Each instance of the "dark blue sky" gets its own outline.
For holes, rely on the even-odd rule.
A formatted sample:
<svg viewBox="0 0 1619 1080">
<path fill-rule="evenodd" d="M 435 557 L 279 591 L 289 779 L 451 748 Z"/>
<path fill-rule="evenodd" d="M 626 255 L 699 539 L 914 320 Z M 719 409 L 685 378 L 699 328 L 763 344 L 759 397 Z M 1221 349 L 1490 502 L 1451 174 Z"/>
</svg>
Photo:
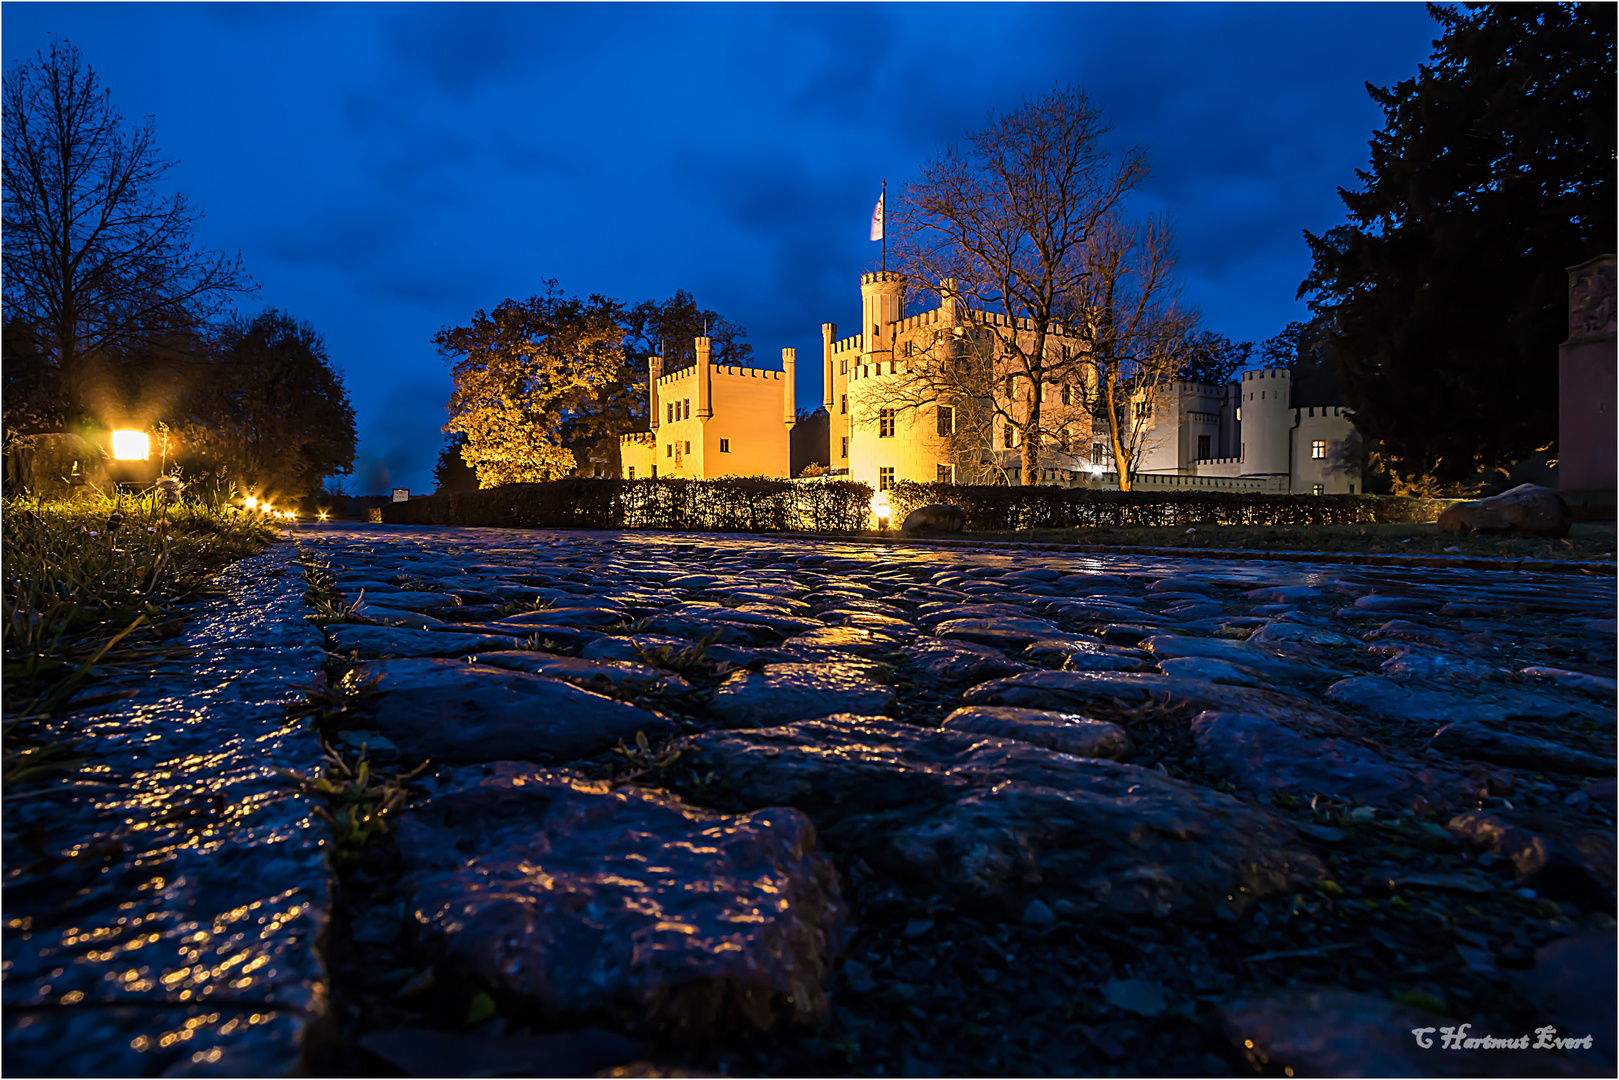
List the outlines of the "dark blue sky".
<svg viewBox="0 0 1619 1080">
<path fill-rule="evenodd" d="M 1310 263 L 1300 230 L 1320 231 L 1343 217 L 1335 186 L 1352 184 L 1382 117 L 1363 89 L 1413 75 L 1439 31 L 1420 4 L 1092 4 L 988 5 L 70 4 L 6 2 L 2 28 L 6 64 L 31 56 L 54 35 L 79 45 L 126 117 L 154 116 L 171 183 L 205 211 L 204 243 L 240 252 L 262 288 L 249 307 L 277 306 L 311 322 L 323 333 L 358 410 L 361 449 L 350 491 L 430 490 L 450 381 L 431 335 L 509 297 L 528 297 L 554 276 L 569 293 L 664 299 L 679 287 L 748 329 L 758 361 L 773 367 L 783 345 L 799 348 L 799 402 L 820 401 L 819 323 L 858 321 L 858 277 L 878 259 L 865 231 L 881 179 L 900 189 L 919 163 L 997 110 L 1070 81 L 1086 89 L 1111 117 L 1118 143 L 1144 146 L 1155 169 L 1137 207 L 1170 212 L 1179 228 L 1181 278 L 1209 328 L 1241 340 L 1262 340 L 1305 311 L 1293 296 Z"/>
</svg>

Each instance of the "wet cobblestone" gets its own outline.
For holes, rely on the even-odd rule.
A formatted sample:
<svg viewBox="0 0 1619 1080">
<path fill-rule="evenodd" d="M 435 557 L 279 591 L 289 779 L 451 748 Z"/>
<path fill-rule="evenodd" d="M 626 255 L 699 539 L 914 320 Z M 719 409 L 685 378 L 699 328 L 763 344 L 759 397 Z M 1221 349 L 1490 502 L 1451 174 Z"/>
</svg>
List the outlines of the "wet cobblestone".
<svg viewBox="0 0 1619 1080">
<path fill-rule="evenodd" d="M 545 1074 L 525 1053 L 658 1072 L 866 1075 L 1199 1074 L 1350 1070 L 1360 1035 L 1372 1069 L 1442 1074 L 1413 1043 L 1370 1032 L 1386 1016 L 1463 1020 L 1503 1035 L 1554 1022 L 1593 1048 L 1474 1059 L 1464 1071 L 1601 1074 L 1614 1068 L 1613 1013 L 1570 987 L 1614 981 L 1614 581 L 1585 575 L 904 545 L 753 536 L 325 526 L 299 530 L 345 617 L 313 631 L 284 579 L 290 544 L 240 574 L 234 605 L 254 615 L 193 624 L 197 686 L 109 716 L 106 777 L 108 805 L 66 794 L 64 835 L 128 839 L 140 797 L 256 807 L 213 839 L 151 844 L 153 870 L 114 880 L 69 855 L 61 884 L 26 859 L 28 825 L 7 814 L 7 915 L 42 920 L 7 932 L 7 1060 L 104 1068 L 43 1050 L 91 1021 L 111 1026 L 81 1047 L 138 1038 L 103 987 L 99 1011 L 66 1008 L 51 960 L 89 926 L 115 925 L 143 881 L 166 898 L 128 909 L 181 924 L 192 857 L 226 868 L 231 843 L 269 865 L 276 842 L 290 851 L 282 878 L 254 872 L 257 898 L 297 924 L 296 960 L 269 951 L 249 989 L 273 1004 L 290 1063 L 319 1004 L 322 970 L 305 944 L 330 908 L 333 1025 L 305 1062 L 331 1075 L 412 1070 L 400 1048 L 430 1031 L 438 1068 Z M 684 845 L 677 870 L 615 862 L 611 882 L 590 880 L 576 850 L 557 865 L 510 820 L 488 822 L 503 844 L 481 848 L 479 822 L 446 822 L 460 856 L 400 850 L 397 829 L 370 846 L 328 900 L 313 885 L 308 811 L 266 780 L 268 764 L 308 770 L 319 749 L 314 730 L 274 725 L 289 691 L 320 668 L 342 703 L 319 721 L 324 735 L 399 773 L 431 759 L 404 813 L 471 805 L 479 767 L 576 792 L 638 791 L 703 818 L 719 851 L 746 848 L 759 821 L 793 822 L 778 867 L 815 853 L 815 873 L 771 887 L 826 898 L 804 907 L 785 951 L 765 929 L 779 922 L 759 898 L 737 908 L 729 868 Z M 598 971 L 602 993 L 564 995 L 513 968 L 522 945 L 423 901 L 414 866 L 431 856 L 567 912 L 568 934 L 533 954 L 548 972 Z M 603 851 L 648 852 L 626 798 L 578 800 Z M 1346 1032 L 1330 1046 L 1286 1032 L 1278 1013 L 1302 994 L 1315 1020 Z M 191 1054 L 132 1059 L 121 1048 L 102 1059 L 113 1072 L 205 1069 Z M 103 924 L 51 909 L 87 882 Z M 137 965 L 82 955 L 85 986 Z M 565 832 L 568 818 L 531 793 L 526 812 Z M 773 991 L 831 963 L 815 990 Z M 658 896 L 680 894 L 684 915 L 658 920 Z M 154 987 L 139 1001 L 172 1010 L 184 999 Z M 198 1034 L 229 1053 L 218 1013 Z M 733 898 L 712 912 L 688 899 L 709 891 Z M 459 941 L 488 941 L 478 960 L 461 958 Z"/>
<path fill-rule="evenodd" d="M 227 596 L 190 608 L 182 658 L 158 660 L 149 671 L 102 680 L 98 688 L 138 690 L 133 698 L 87 717 L 80 727 L 86 760 L 74 777 L 55 786 L 7 791 L 4 820 L 4 1069 L 8 1075 L 281 1075 L 298 1067 L 307 1031 L 324 1015 L 327 983 L 318 947 L 332 901 L 325 828 L 275 770 L 311 770 L 321 751 L 307 723 L 287 725 L 285 710 L 323 665 L 320 634 L 305 621 L 304 583 L 288 543 L 229 567 L 218 579 Z"/>
</svg>

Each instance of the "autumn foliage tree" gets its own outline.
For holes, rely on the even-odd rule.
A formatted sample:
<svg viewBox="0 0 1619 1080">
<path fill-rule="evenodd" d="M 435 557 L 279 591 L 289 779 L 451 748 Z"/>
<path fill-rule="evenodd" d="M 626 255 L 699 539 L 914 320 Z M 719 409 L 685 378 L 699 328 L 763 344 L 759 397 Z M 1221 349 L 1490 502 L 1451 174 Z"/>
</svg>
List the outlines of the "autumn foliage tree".
<svg viewBox="0 0 1619 1080">
<path fill-rule="evenodd" d="M 442 329 L 433 339 L 442 354 L 453 361 L 453 386 L 445 432 L 466 435 L 461 457 L 476 472 L 480 487 L 554 479 L 571 474 L 578 464 L 574 448 L 587 440 L 615 433 L 616 416 L 602 405 L 630 381 L 619 302 L 595 294 L 587 300 L 564 296 L 553 279 L 545 291 L 524 301 L 506 300 L 489 312 L 477 311 L 469 326 Z"/>
</svg>

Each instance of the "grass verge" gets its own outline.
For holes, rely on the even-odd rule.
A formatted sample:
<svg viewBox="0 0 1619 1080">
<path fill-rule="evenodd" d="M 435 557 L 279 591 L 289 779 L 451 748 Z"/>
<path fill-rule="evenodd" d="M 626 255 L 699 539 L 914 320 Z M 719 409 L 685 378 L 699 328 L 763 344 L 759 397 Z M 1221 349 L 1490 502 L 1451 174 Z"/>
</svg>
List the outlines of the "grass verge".
<svg viewBox="0 0 1619 1080">
<path fill-rule="evenodd" d="M 74 768 L 81 759 L 64 719 L 78 711 L 129 696 L 134 692 L 93 693 L 97 679 L 173 653 L 167 642 L 184 628 L 177 606 L 210 594 L 209 578 L 228 563 L 263 549 L 276 535 L 272 524 L 224 504 L 168 503 L 160 493 L 142 495 L 88 496 L 64 503 L 17 497 L 0 502 L 0 536 L 5 578 L 0 626 L 4 712 L 0 712 L 0 776 L 7 784 L 43 778 Z"/>
</svg>

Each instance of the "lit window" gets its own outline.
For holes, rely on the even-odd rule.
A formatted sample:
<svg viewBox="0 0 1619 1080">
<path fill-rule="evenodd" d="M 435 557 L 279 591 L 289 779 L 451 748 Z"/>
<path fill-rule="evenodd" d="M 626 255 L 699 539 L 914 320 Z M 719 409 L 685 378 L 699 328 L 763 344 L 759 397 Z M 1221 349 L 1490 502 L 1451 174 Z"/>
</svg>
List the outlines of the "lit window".
<svg viewBox="0 0 1619 1080">
<path fill-rule="evenodd" d="M 1324 459 L 1326 456 L 1326 440 L 1313 440 L 1311 444 L 1311 459 Z"/>
<path fill-rule="evenodd" d="M 942 484 L 954 484 L 954 466 L 950 464 L 938 464 L 936 467 L 936 482 Z"/>
<path fill-rule="evenodd" d="M 879 491 L 885 491 L 889 490 L 894 486 L 895 478 L 895 469 L 892 467 L 883 467 L 879 469 Z"/>
<path fill-rule="evenodd" d="M 1324 495 L 1324 485 L 1318 483 L 1313 485 L 1312 486 L 1312 495 Z"/>
<path fill-rule="evenodd" d="M 951 435 L 955 431 L 953 406 L 939 406 L 937 412 L 937 433 L 940 437 Z"/>
<path fill-rule="evenodd" d="M 879 437 L 893 437 L 895 433 L 895 409 L 880 409 L 879 414 Z"/>
<path fill-rule="evenodd" d="M 723 438 L 719 440 L 719 452 L 724 453 L 730 452 L 730 440 Z"/>
<path fill-rule="evenodd" d="M 1240 405 L 1235 408 L 1235 418 L 1239 423 L 1241 420 L 1241 409 Z"/>
<path fill-rule="evenodd" d="M 841 452 L 840 457 L 846 459 L 848 456 L 848 437 L 844 436 L 841 440 Z"/>
<path fill-rule="evenodd" d="M 840 406 L 840 414 L 847 414 L 848 411 L 847 406 L 847 395 L 841 395 Z"/>
</svg>

